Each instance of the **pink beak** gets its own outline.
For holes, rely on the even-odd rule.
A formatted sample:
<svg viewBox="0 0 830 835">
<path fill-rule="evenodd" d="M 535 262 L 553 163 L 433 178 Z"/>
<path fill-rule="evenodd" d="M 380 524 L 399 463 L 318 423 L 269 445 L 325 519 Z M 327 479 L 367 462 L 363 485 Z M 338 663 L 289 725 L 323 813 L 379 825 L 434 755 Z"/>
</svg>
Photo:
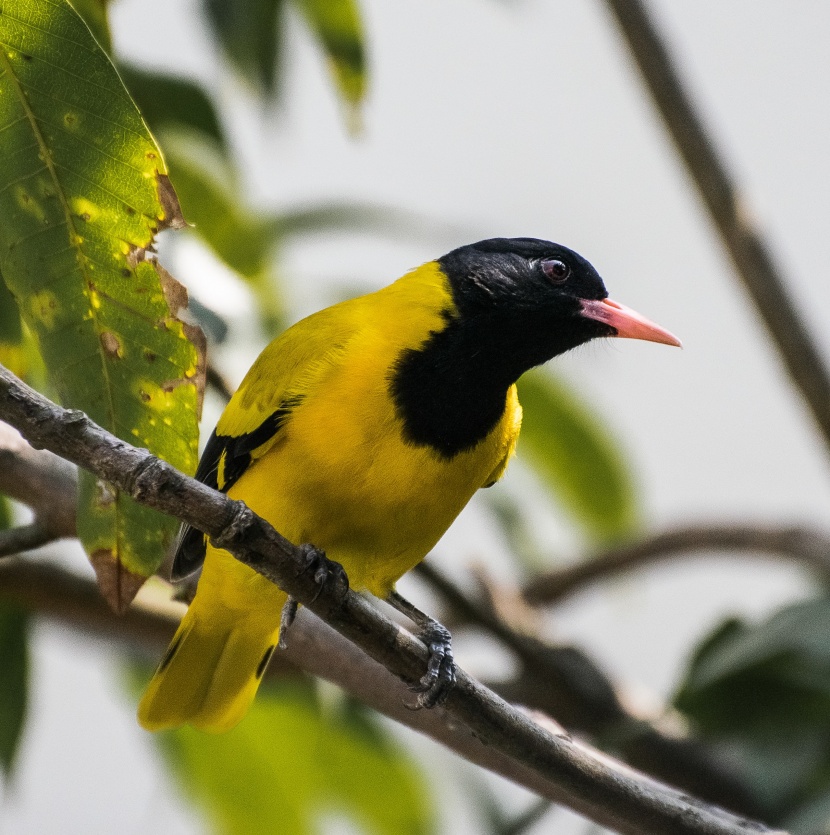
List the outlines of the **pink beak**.
<svg viewBox="0 0 830 835">
<path fill-rule="evenodd" d="M 601 300 L 581 300 L 582 316 L 607 324 L 615 329 L 617 337 L 637 339 L 682 347 L 680 340 L 673 334 L 647 319 L 635 311 L 608 298 Z"/>
</svg>

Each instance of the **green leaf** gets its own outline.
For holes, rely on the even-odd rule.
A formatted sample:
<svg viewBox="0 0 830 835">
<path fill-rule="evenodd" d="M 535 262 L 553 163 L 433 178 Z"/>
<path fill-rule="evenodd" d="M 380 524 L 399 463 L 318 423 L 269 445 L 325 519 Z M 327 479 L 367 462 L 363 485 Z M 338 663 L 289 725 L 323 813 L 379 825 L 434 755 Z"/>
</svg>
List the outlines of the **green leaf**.
<svg viewBox="0 0 830 835">
<path fill-rule="evenodd" d="M 269 94 L 274 92 L 276 81 L 276 71 L 281 41 L 284 0 L 203 0 L 208 20 L 226 55 L 242 76 L 259 90 Z"/>
<path fill-rule="evenodd" d="M 111 35 L 108 20 L 108 10 L 109 0 L 71 0 L 72 5 L 75 10 L 82 18 L 101 47 L 108 53 L 112 53 Z"/>
<path fill-rule="evenodd" d="M 328 60 L 329 66 L 337 88 L 345 102 L 352 106 L 358 105 L 364 97 L 366 85 L 366 62 L 362 24 L 357 0 L 294 0 L 320 43 Z"/>
<path fill-rule="evenodd" d="M 4 602 L 0 607 L 0 679 L 0 766 L 8 778 L 12 771 L 25 723 L 27 702 L 28 678 L 28 634 L 29 616 L 22 608 Z"/>
<path fill-rule="evenodd" d="M 804 668 L 798 675 L 800 679 L 808 679 L 811 685 L 830 690 L 830 645 L 826 638 L 830 631 L 830 599 L 820 598 L 797 603 L 779 610 L 765 622 L 751 626 L 734 619 L 729 620 L 704 642 L 695 655 L 685 683 L 687 690 L 700 691 L 728 678 L 772 665 L 778 669 L 794 670 L 798 665 Z M 817 678 L 809 671 L 822 670 Z"/>
<path fill-rule="evenodd" d="M 171 179 L 178 195 L 184 213 L 196 233 L 226 265 L 244 277 L 256 281 L 267 272 L 272 240 L 268 223 L 246 208 L 238 191 L 235 172 L 216 155 L 213 149 L 191 133 L 183 131 L 165 131 L 163 141 L 171 172 Z"/>
<path fill-rule="evenodd" d="M 186 473 L 195 470 L 202 361 L 192 341 L 200 335 L 175 317 L 186 301 L 186 292 L 147 255 L 158 230 L 183 223 L 159 150 L 110 62 L 72 7 L 62 0 L 2 0 L 0 14 L 0 200 L 0 268 L 27 325 L 37 339 L 49 376 L 65 405 L 81 409 L 111 432 L 149 449 Z M 124 609 L 143 581 L 158 567 L 179 523 L 135 503 L 114 489 L 84 474 L 80 484 L 79 534 L 97 570 L 102 591 L 115 609 Z"/>
<path fill-rule="evenodd" d="M 518 383 L 519 397 L 524 413 L 518 451 L 520 456 L 531 466 L 590 535 L 600 541 L 617 539 L 631 533 L 638 521 L 631 475 L 617 447 L 606 431 L 566 387 L 545 371 L 535 370 L 524 375 Z"/>
<path fill-rule="evenodd" d="M 786 607 L 762 623 L 752 625 L 731 618 L 701 643 L 675 696 L 674 704 L 692 720 L 697 733 L 720 745 L 769 813 L 770 820 L 778 820 L 830 790 L 830 729 L 826 720 L 830 712 L 830 600 L 817 598 Z"/>
<path fill-rule="evenodd" d="M 258 90 L 271 96 L 277 89 L 279 57 L 282 46 L 285 11 L 285 0 L 235 0 L 231 3 L 221 0 L 204 0 L 205 9 L 211 26 L 226 55 L 242 76 Z M 336 87 L 344 101 L 353 108 L 363 100 L 366 86 L 366 62 L 363 31 L 359 8 L 355 0 L 294 0 L 325 54 Z"/>
<path fill-rule="evenodd" d="M 229 835 L 270 835 L 279 831 L 300 835 L 317 832 L 319 816 L 329 813 L 343 813 L 366 830 L 381 835 L 414 835 L 431 831 L 430 812 L 421 778 L 367 713 L 354 707 L 324 710 L 315 702 L 311 688 L 281 683 L 280 688 L 264 687 L 242 724 L 226 734 L 212 736 L 187 728 L 162 736 L 164 750 L 186 790 L 207 812 L 220 831 Z"/>
<path fill-rule="evenodd" d="M 121 77 L 145 119 L 155 134 L 170 128 L 189 129 L 214 142 L 218 150 L 227 155 L 226 140 L 213 102 L 199 85 L 187 79 L 149 71 L 134 66 L 121 64 L 118 69 Z"/>
</svg>

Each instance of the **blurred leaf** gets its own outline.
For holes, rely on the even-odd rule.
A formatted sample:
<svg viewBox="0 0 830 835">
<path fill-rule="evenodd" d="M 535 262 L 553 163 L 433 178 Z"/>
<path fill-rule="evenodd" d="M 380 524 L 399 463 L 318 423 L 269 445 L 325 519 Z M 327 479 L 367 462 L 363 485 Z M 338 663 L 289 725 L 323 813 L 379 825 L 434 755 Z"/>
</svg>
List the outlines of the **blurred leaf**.
<svg viewBox="0 0 830 835">
<path fill-rule="evenodd" d="M 357 0 L 294 0 L 320 43 L 327 57 L 331 71 L 337 87 L 345 102 L 354 107 L 362 101 L 366 86 L 366 65 L 363 30 Z"/>
<path fill-rule="evenodd" d="M 204 8 L 215 35 L 227 56 L 243 77 L 259 90 L 269 94 L 274 92 L 276 81 L 276 71 L 281 43 L 284 0 L 204 0 Z"/>
<path fill-rule="evenodd" d="M 112 65 L 71 6 L 63 0 L 37 3 L 5 0 L 0 18 L 0 125 L 4 134 L 0 165 L 0 268 L 29 329 L 36 337 L 51 380 L 65 405 L 81 409 L 114 434 L 146 447 L 186 472 L 194 471 L 197 456 L 200 357 L 190 338 L 199 335 L 175 317 L 187 299 L 183 289 L 146 255 L 158 230 L 179 223 L 178 208 L 158 149 Z M 79 509 L 79 534 L 95 566 L 103 593 L 116 610 L 126 606 L 145 578 L 155 571 L 179 523 L 138 504 L 109 486 L 82 473 Z"/>
<path fill-rule="evenodd" d="M 165 131 L 164 144 L 171 171 L 171 178 L 180 200 L 184 216 L 193 226 L 192 231 L 231 269 L 247 280 L 256 293 L 266 332 L 278 332 L 284 325 L 284 310 L 277 283 L 272 273 L 272 252 L 274 245 L 273 223 L 247 209 L 237 187 L 235 172 L 216 154 L 214 149 L 189 132 Z"/>
<path fill-rule="evenodd" d="M 518 383 L 519 397 L 524 413 L 518 450 L 520 455 L 537 473 L 593 538 L 605 541 L 620 538 L 632 532 L 637 520 L 632 478 L 616 445 L 599 423 L 565 386 L 545 371 L 535 370 L 524 375 Z"/>
<path fill-rule="evenodd" d="M 28 677 L 28 615 L 22 608 L 3 602 L 0 606 L 0 677 L 0 765 L 7 777 L 11 774 L 25 722 L 27 701 Z"/>
<path fill-rule="evenodd" d="M 551 556 L 549 552 L 544 552 L 533 535 L 533 527 L 529 514 L 523 504 L 515 500 L 505 491 L 488 490 L 485 497 L 507 543 L 511 554 L 528 570 L 540 570 L 550 566 Z"/>
<path fill-rule="evenodd" d="M 393 835 L 425 833 L 431 830 L 427 799 L 420 775 L 364 710 L 357 713 L 352 705 L 343 711 L 325 712 L 314 700 L 312 688 L 283 684 L 263 688 L 243 722 L 227 734 L 212 736 L 187 728 L 162 736 L 165 751 L 185 788 L 207 811 L 221 832 L 230 835 L 269 835 L 280 832 L 302 835 L 318 831 L 317 820 L 325 813 L 343 813 L 370 832 Z"/>
<path fill-rule="evenodd" d="M 273 216 L 271 220 L 274 234 L 280 238 L 344 231 L 376 232 L 391 235 L 405 236 L 408 240 L 416 237 L 446 239 L 449 245 L 454 240 L 453 231 L 446 222 L 436 220 L 418 213 L 393 206 L 345 201 L 332 201 L 285 211 Z"/>
<path fill-rule="evenodd" d="M 273 95 L 278 85 L 279 58 L 282 47 L 286 0 L 236 0 L 232 3 L 221 0 L 204 0 L 204 7 L 213 30 L 226 55 L 243 77 L 262 93 Z M 353 108 L 363 100 L 366 84 L 366 64 L 363 31 L 358 5 L 354 0 L 294 0 L 326 56 L 336 88 L 345 102 Z"/>
<path fill-rule="evenodd" d="M 111 35 L 108 20 L 108 10 L 109 0 L 71 0 L 72 5 L 77 13 L 81 16 L 100 46 L 108 53 L 112 52 Z"/>
<path fill-rule="evenodd" d="M 794 698 L 830 704 L 830 599 L 815 599 L 793 605 L 780 610 L 764 623 L 750 626 L 733 619 L 728 621 L 703 643 L 696 653 L 676 698 L 677 705 L 689 713 L 702 697 L 710 709 L 714 693 L 721 692 L 727 696 L 737 688 L 751 687 L 760 679 L 768 680 L 771 687 L 785 690 Z M 735 703 L 736 716 L 730 720 L 752 721 L 752 711 Z M 727 709 L 726 702 L 721 702 L 721 708 Z"/>
<path fill-rule="evenodd" d="M 123 64 L 118 67 L 121 77 L 145 119 L 154 133 L 173 127 L 193 130 L 216 144 L 217 149 L 227 156 L 228 152 L 225 136 L 213 103 L 203 89 L 196 83 L 187 79 L 154 72 Z"/>
<path fill-rule="evenodd" d="M 830 640 L 830 599 L 816 599 L 785 607 L 763 623 L 752 625 L 730 618 L 699 646 L 673 701 L 693 722 L 697 732 L 721 747 L 759 800 L 769 810 L 770 820 L 778 820 L 806 804 L 821 803 L 816 799 L 830 791 Z"/>
<path fill-rule="evenodd" d="M 216 155 L 211 148 L 190 132 L 166 131 L 164 135 L 165 154 L 169 162 L 172 182 L 177 192 L 186 221 L 192 224 L 195 232 L 232 270 L 249 279 L 258 280 L 267 272 L 270 250 L 272 243 L 268 224 L 247 209 L 237 187 L 235 172 Z"/>
</svg>

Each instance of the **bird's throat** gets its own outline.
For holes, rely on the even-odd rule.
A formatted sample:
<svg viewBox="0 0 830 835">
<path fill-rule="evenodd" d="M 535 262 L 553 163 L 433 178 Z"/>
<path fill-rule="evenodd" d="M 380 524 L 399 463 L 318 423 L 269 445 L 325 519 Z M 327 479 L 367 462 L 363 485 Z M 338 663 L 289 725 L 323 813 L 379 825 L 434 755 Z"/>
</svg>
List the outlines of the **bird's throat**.
<svg viewBox="0 0 830 835">
<path fill-rule="evenodd" d="M 506 360 L 502 352 L 492 350 L 487 340 L 456 319 L 450 319 L 443 330 L 431 333 L 427 341 L 419 348 L 405 350 L 394 365 L 390 383 L 390 392 L 403 426 L 404 440 L 414 445 L 430 447 L 442 457 L 448 459 L 474 447 L 492 431 L 504 414 L 508 389 L 518 376 Z"/>
</svg>

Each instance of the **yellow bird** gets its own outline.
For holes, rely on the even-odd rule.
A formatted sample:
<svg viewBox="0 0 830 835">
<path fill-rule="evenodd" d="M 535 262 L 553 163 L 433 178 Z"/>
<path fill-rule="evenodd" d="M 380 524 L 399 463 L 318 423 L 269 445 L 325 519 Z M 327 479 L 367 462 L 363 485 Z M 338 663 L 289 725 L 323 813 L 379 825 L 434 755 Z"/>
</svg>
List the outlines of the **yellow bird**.
<svg viewBox="0 0 830 835">
<path fill-rule="evenodd" d="M 596 270 L 576 252 L 544 240 L 519 238 L 487 240 L 457 249 L 408 273 L 385 289 L 325 309 L 297 323 L 272 342 L 257 359 L 223 413 L 203 453 L 196 478 L 244 502 L 294 543 L 312 543 L 345 568 L 352 588 L 389 598 L 398 579 L 426 556 L 475 492 L 500 480 L 515 449 L 522 415 L 514 384 L 523 372 L 595 337 L 620 336 L 680 345 L 673 335 L 610 299 Z M 213 547 L 198 530 L 184 529 L 175 558 L 173 580 L 202 568 L 196 595 L 138 708 L 139 723 L 151 731 L 188 724 L 215 733 L 233 727 L 247 711 L 278 639 L 285 593 L 224 551 Z M 442 695 L 439 681 L 422 703 L 435 704 Z M 432 671 L 446 680 L 453 673 L 438 659 Z"/>
</svg>

